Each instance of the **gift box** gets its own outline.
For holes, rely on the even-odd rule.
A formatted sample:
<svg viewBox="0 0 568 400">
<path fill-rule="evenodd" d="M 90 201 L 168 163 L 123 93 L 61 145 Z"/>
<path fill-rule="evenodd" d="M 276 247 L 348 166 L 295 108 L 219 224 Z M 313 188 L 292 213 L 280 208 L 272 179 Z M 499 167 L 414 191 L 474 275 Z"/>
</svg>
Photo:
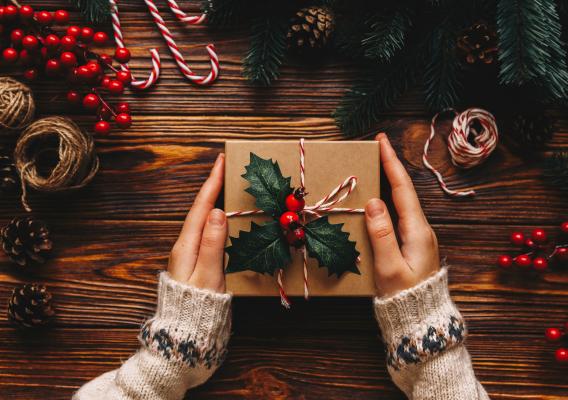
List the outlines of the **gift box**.
<svg viewBox="0 0 568 400">
<path fill-rule="evenodd" d="M 246 269 L 257 264 L 269 267 L 271 262 L 264 262 L 271 257 L 281 261 L 287 246 L 289 253 L 289 262 L 279 262 L 283 272 L 280 276 L 280 283 L 288 296 L 306 295 L 304 262 L 306 258 L 307 284 L 310 296 L 371 296 L 375 294 L 373 271 L 373 256 L 366 230 L 364 213 L 360 212 L 370 198 L 379 197 L 379 147 L 376 141 L 302 141 L 302 151 L 299 141 L 227 141 L 225 147 L 226 158 L 225 169 L 225 211 L 228 216 L 229 235 L 225 265 L 230 267 L 226 276 L 227 290 L 238 296 L 279 296 L 278 270 L 258 272 Z M 308 240 L 313 239 L 313 227 L 320 229 L 322 242 L 310 240 L 311 247 L 306 245 L 306 252 L 313 249 L 321 259 L 303 255 L 304 247 L 297 248 L 268 240 L 264 246 L 265 235 L 252 236 L 249 232 L 257 230 L 265 224 L 269 225 L 272 234 L 276 234 L 280 211 L 271 214 L 259 211 L 258 193 L 252 187 L 251 181 L 256 179 L 255 184 L 269 187 L 278 183 L 285 185 L 289 176 L 291 189 L 301 187 L 301 152 L 304 156 L 303 163 L 306 210 L 328 196 L 332 190 L 352 176 L 356 178 L 356 186 L 347 185 L 333 198 L 337 199 L 349 192 L 345 199 L 329 207 L 336 210 L 316 210 L 312 212 L 300 212 L 300 225 L 306 226 Z M 344 272 L 326 268 L 321 262 L 334 256 L 334 252 L 353 254 L 344 240 L 355 242 L 355 248 L 359 255 L 356 266 Z M 250 261 L 242 255 L 235 254 L 235 246 L 243 246 L 244 239 L 250 239 L 245 252 L 250 257 Z M 290 188 L 286 192 L 273 195 L 283 204 L 283 196 L 290 195 Z M 267 177 L 254 176 L 254 165 L 257 171 L 264 171 Z M 279 168 L 283 178 L 274 180 L 274 171 Z M 330 238 L 338 238 L 341 247 L 333 242 L 323 243 Z M 310 223 L 320 218 L 325 218 L 316 224 Z M 253 210 L 260 212 L 251 215 L 246 213 Z M 286 237 L 287 231 L 282 230 L 282 237 Z M 240 215 L 231 215 L 236 212 L 246 212 Z"/>
</svg>

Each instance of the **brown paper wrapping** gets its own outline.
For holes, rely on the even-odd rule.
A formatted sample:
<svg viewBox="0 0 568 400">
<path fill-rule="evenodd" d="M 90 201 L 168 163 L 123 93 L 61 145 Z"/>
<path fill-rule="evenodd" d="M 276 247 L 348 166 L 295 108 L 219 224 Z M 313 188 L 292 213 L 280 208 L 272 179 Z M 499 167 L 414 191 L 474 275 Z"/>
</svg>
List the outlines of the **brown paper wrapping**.
<svg viewBox="0 0 568 400">
<path fill-rule="evenodd" d="M 307 193 L 306 204 L 311 205 L 321 199 L 350 175 L 358 177 L 357 186 L 347 199 L 337 205 L 338 207 L 363 208 L 370 197 L 379 197 L 379 142 L 371 141 L 326 142 L 322 141 L 305 141 L 305 182 Z M 227 141 L 225 146 L 226 156 L 225 179 L 225 212 L 256 209 L 254 197 L 244 191 L 250 185 L 241 175 L 245 173 L 245 167 L 249 164 L 251 152 L 263 158 L 277 161 L 284 176 L 292 176 L 292 187 L 299 187 L 299 141 Z M 329 213 L 330 223 L 344 223 L 343 230 L 350 233 L 350 240 L 356 241 L 361 261 L 358 265 L 361 275 L 346 272 L 339 279 L 334 275 L 328 277 L 328 268 L 319 268 L 317 260 L 308 257 L 309 292 L 311 296 L 371 296 L 375 294 L 372 261 L 372 251 L 368 240 L 363 214 Z M 275 277 L 250 271 L 227 274 L 227 290 L 238 296 L 279 296 Z M 303 296 L 303 264 L 301 252 L 291 248 L 292 262 L 284 271 L 284 287 L 288 296 Z M 237 237 L 241 230 L 250 231 L 251 220 L 260 223 L 271 219 L 264 215 L 236 216 L 228 219 L 229 236 Z"/>
</svg>

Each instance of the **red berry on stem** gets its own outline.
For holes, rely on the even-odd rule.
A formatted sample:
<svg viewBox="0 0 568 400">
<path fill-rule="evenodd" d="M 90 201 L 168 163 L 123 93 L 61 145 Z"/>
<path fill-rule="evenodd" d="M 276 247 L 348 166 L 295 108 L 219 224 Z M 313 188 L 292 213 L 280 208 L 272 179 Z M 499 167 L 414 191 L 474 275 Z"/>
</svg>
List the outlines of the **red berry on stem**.
<svg viewBox="0 0 568 400">
<path fill-rule="evenodd" d="M 525 238 L 523 233 L 521 232 L 513 232 L 511 235 L 510 239 L 513 244 L 518 245 L 520 246 L 524 244 Z"/>
<path fill-rule="evenodd" d="M 533 230 L 531 234 L 532 239 L 537 243 L 542 243 L 546 242 L 547 238 L 547 236 L 545 230 L 541 228 L 537 228 Z"/>
<path fill-rule="evenodd" d="M 69 103 L 75 104 L 79 104 L 81 100 L 81 98 L 80 94 L 76 91 L 69 91 L 66 97 Z"/>
<path fill-rule="evenodd" d="M 554 328 L 547 328 L 545 332 L 545 337 L 546 335 L 547 340 L 552 341 L 557 341 L 561 339 L 563 335 L 560 329 Z"/>
<path fill-rule="evenodd" d="M 536 257 L 533 261 L 533 267 L 537 270 L 545 270 L 548 266 L 548 262 L 546 258 L 542 257 Z"/>
<path fill-rule="evenodd" d="M 568 248 L 566 247 L 561 247 L 556 249 L 554 254 L 555 258 L 556 258 L 561 261 L 568 261 Z"/>
<path fill-rule="evenodd" d="M 15 29 L 11 31 L 10 35 L 10 39 L 13 44 L 20 44 L 24 36 L 24 31 L 21 29 Z"/>
<path fill-rule="evenodd" d="M 109 92 L 115 94 L 119 94 L 123 93 L 124 89 L 124 86 L 122 82 L 117 80 L 111 80 L 108 84 L 107 88 Z"/>
<path fill-rule="evenodd" d="M 303 188 L 298 188 L 291 194 L 286 197 L 285 202 L 286 208 L 291 211 L 298 212 L 303 210 L 305 206 L 305 202 L 304 197 L 305 197 L 305 193 Z"/>
<path fill-rule="evenodd" d="M 107 107 L 103 105 L 100 106 L 98 113 L 99 117 L 103 120 L 108 121 L 112 118 L 113 115 L 110 109 Z"/>
<path fill-rule="evenodd" d="M 504 268 L 508 268 L 512 266 L 513 262 L 513 258 L 507 255 L 502 255 L 498 257 L 497 263 L 499 267 Z"/>
<path fill-rule="evenodd" d="M 39 42 L 37 38 L 35 36 L 31 35 L 26 35 L 22 40 L 22 46 L 27 49 L 31 51 L 37 49 Z"/>
<path fill-rule="evenodd" d="M 290 211 L 286 211 L 288 212 L 284 212 L 280 217 L 279 220 L 281 227 L 285 230 L 291 230 L 296 228 L 299 223 L 299 217 L 297 213 Z"/>
<path fill-rule="evenodd" d="M 286 236 L 287 242 L 291 245 L 297 247 L 301 247 L 305 242 L 305 232 L 303 228 L 296 228 L 296 229 L 289 231 L 287 231 Z"/>
<path fill-rule="evenodd" d="M 80 35 L 80 39 L 85 42 L 90 42 L 92 39 L 94 34 L 94 30 L 90 27 L 83 27 L 81 30 Z"/>
<path fill-rule="evenodd" d="M 561 229 L 563 233 L 568 233 L 568 221 L 561 223 Z"/>
<path fill-rule="evenodd" d="M 90 71 L 89 66 L 84 65 L 77 67 L 77 75 L 78 79 L 82 82 L 86 82 L 93 78 L 91 69 Z"/>
<path fill-rule="evenodd" d="M 55 23 L 62 25 L 68 23 L 69 19 L 69 13 L 65 10 L 59 10 L 55 11 L 53 16 L 55 21 Z"/>
<path fill-rule="evenodd" d="M 555 351 L 555 357 L 558 362 L 568 362 L 568 349 L 564 348 L 560 348 Z"/>
<path fill-rule="evenodd" d="M 116 111 L 119 113 L 130 113 L 130 109 L 129 104 L 125 102 L 121 102 L 116 105 Z"/>
<path fill-rule="evenodd" d="M 27 65 L 31 63 L 32 61 L 32 57 L 29 51 L 25 49 L 24 49 L 19 52 L 19 56 L 20 62 L 21 62 L 25 65 Z"/>
<path fill-rule="evenodd" d="M 96 32 L 93 36 L 93 42 L 98 45 L 105 45 L 109 38 L 107 34 L 105 32 L 99 31 L 100 32 Z"/>
<path fill-rule="evenodd" d="M 118 62 L 122 63 L 126 63 L 130 60 L 131 56 L 130 51 L 126 48 L 116 48 L 114 57 Z"/>
<path fill-rule="evenodd" d="M 2 57 L 3 55 L 3 60 L 8 63 L 13 63 L 17 61 L 18 59 L 18 52 L 16 49 L 12 48 L 6 48 L 3 50 Z"/>
<path fill-rule="evenodd" d="M 74 36 L 68 35 L 64 35 L 60 40 L 60 44 L 62 49 L 66 51 L 70 51 L 74 49 L 76 45 L 76 39 Z"/>
<path fill-rule="evenodd" d="M 78 26 L 69 26 L 66 31 L 66 35 L 68 36 L 77 37 L 81 34 L 81 28 Z"/>
<path fill-rule="evenodd" d="M 31 6 L 27 5 L 22 5 L 19 10 L 19 13 L 22 19 L 27 20 L 33 18 L 34 14 L 34 10 Z"/>
<path fill-rule="evenodd" d="M 102 73 L 103 72 L 102 68 L 98 62 L 93 60 L 92 60 L 88 62 L 87 61 L 86 67 L 91 71 L 92 77 L 94 77 Z"/>
<path fill-rule="evenodd" d="M 107 65 L 111 65 L 112 63 L 112 57 L 111 57 L 107 54 L 103 54 L 105 53 L 101 54 L 100 53 L 99 57 L 101 61 L 102 62 Z"/>
<path fill-rule="evenodd" d="M 107 88 L 110 82 L 111 82 L 111 78 L 107 75 L 104 75 L 101 81 L 101 86 Z"/>
<path fill-rule="evenodd" d="M 10 21 L 15 19 L 17 17 L 18 13 L 18 9 L 16 6 L 12 5 L 8 5 L 4 7 L 3 17 L 6 21 Z"/>
<path fill-rule="evenodd" d="M 1 22 L 4 18 L 5 7 L 4 6 L 0 6 L 0 20 Z"/>
<path fill-rule="evenodd" d="M 127 85 L 131 83 L 132 77 L 131 73 L 128 71 L 117 71 L 116 74 L 116 79 Z"/>
<path fill-rule="evenodd" d="M 46 63 L 45 71 L 48 76 L 54 76 L 58 74 L 61 68 L 61 65 L 58 59 L 49 59 Z"/>
<path fill-rule="evenodd" d="M 98 96 L 92 93 L 88 93 L 90 94 L 85 95 L 82 102 L 84 107 L 89 110 L 94 110 L 98 108 L 100 104 L 100 100 Z"/>
<path fill-rule="evenodd" d="M 36 79 L 37 79 L 38 74 L 38 70 L 35 68 L 30 68 L 24 72 L 24 78 L 29 81 L 33 81 Z"/>
<path fill-rule="evenodd" d="M 101 134 L 108 134 L 106 133 L 110 132 L 110 125 L 107 121 L 101 120 L 102 121 L 98 121 L 95 125 L 95 132 Z"/>
<path fill-rule="evenodd" d="M 42 25 L 47 25 L 51 24 L 52 20 L 52 15 L 50 12 L 46 11 L 38 11 L 35 16 L 38 23 Z"/>
<path fill-rule="evenodd" d="M 517 266 L 522 267 L 529 267 L 532 263 L 532 262 L 531 258 L 527 255 L 526 254 L 522 254 L 522 255 L 517 256 L 514 260 Z"/>
<path fill-rule="evenodd" d="M 67 68 L 71 68 L 76 66 L 77 64 L 77 58 L 75 54 L 75 53 L 66 51 L 68 52 L 62 52 L 60 56 L 60 60 L 62 65 Z"/>
<path fill-rule="evenodd" d="M 125 129 L 130 127 L 132 123 L 132 120 L 130 114 L 124 113 L 120 113 L 115 117 L 115 121 L 118 127 Z"/>
<path fill-rule="evenodd" d="M 60 40 L 58 36 L 54 34 L 50 34 L 46 36 L 44 40 L 44 45 L 50 48 L 51 49 L 55 49 L 59 46 L 60 42 Z"/>
<path fill-rule="evenodd" d="M 526 238 L 524 245 L 529 248 L 533 248 L 537 246 L 535 242 L 530 238 Z"/>
</svg>

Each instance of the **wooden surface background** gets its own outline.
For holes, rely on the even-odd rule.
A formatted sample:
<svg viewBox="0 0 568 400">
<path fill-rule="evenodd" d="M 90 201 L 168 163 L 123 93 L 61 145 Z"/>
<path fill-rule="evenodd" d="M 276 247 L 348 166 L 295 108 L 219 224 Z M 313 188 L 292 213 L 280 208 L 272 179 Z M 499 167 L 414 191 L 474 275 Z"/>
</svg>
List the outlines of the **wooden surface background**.
<svg viewBox="0 0 568 400">
<path fill-rule="evenodd" d="M 102 168 L 92 184 L 80 192 L 56 196 L 30 195 L 35 215 L 46 220 L 54 233 L 55 255 L 48 263 L 23 274 L 0 254 L 0 297 L 4 305 L 14 285 L 30 281 L 45 282 L 53 293 L 59 316 L 53 328 L 41 333 L 24 333 L 7 323 L 4 310 L 0 316 L 0 399 L 67 399 L 86 381 L 121 364 L 137 347 L 136 335 L 140 324 L 154 309 L 157 272 L 166 266 L 168 254 L 196 193 L 226 139 L 344 139 L 329 116 L 359 71 L 354 65 L 330 59 L 322 67 L 284 66 L 280 81 L 271 89 L 250 88 L 240 75 L 241 59 L 247 47 L 247 28 L 211 32 L 203 27 L 186 28 L 175 22 L 171 14 L 164 12 L 193 68 L 200 72 L 208 67 L 203 45 L 214 41 L 221 57 L 222 77 L 213 87 L 200 88 L 183 81 L 141 1 L 120 2 L 126 42 L 134 54 L 133 68 L 145 74 L 149 65 L 148 48 L 159 47 L 163 58 L 163 74 L 156 88 L 144 94 L 125 94 L 134 112 L 134 127 L 96 138 Z M 512 249 L 507 240 L 511 229 L 549 228 L 551 234 L 568 214 L 567 195 L 543 181 L 541 161 L 525 162 L 502 145 L 484 166 L 463 173 L 452 168 L 441 138 L 434 140 L 433 160 L 454 187 L 473 186 L 478 192 L 477 198 L 459 201 L 444 197 L 431 174 L 421 166 L 420 153 L 428 132 L 429 115 L 417 90 L 401 99 L 394 111 L 384 115 L 376 128 L 387 131 L 407 164 L 428 217 L 438 234 L 442 253 L 451 265 L 451 291 L 470 325 L 468 344 L 477 374 L 494 399 L 568 399 L 568 367 L 553 362 L 554 347 L 543 340 L 544 328 L 568 321 L 568 271 L 531 275 L 501 273 L 493 265 L 497 255 Z M 292 311 L 283 311 L 276 300 L 236 299 L 234 303 L 234 330 L 228 360 L 209 383 L 189 393 L 188 399 L 400 399 L 404 398 L 390 381 L 385 366 L 385 357 L 368 299 L 314 299 L 306 303 L 298 299 Z M 44 82 L 34 85 L 40 115 L 68 113 L 60 83 Z M 568 120 L 558 113 L 550 149 L 568 148 Z M 0 198 L 1 224 L 23 213 L 16 197 Z M 68 2 L 43 0 L 30 3 L 52 9 L 68 6 Z M 95 119 L 77 113 L 75 118 L 89 129 Z M 4 134 L 0 139 L 2 145 L 13 146 L 14 138 Z M 164 11 L 165 1 L 157 1 Z"/>
</svg>

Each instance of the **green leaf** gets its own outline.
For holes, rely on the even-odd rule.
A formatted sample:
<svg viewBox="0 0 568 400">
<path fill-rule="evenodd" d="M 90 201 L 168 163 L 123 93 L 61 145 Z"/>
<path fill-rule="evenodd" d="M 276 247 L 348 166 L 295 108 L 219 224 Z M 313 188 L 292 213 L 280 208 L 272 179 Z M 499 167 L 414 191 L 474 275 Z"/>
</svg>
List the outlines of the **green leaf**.
<svg viewBox="0 0 568 400">
<path fill-rule="evenodd" d="M 324 267 L 328 268 L 328 275 L 336 274 L 339 278 L 346 271 L 360 274 L 356 264 L 359 253 L 356 249 L 356 243 L 349 240 L 349 233 L 342 231 L 343 224 L 331 224 L 326 216 L 312 221 L 305 226 L 306 240 L 306 247 L 310 256 L 317 259 L 320 267 Z"/>
<path fill-rule="evenodd" d="M 86 20 L 91 23 L 99 24 L 107 22 L 110 20 L 110 6 L 108 0 L 71 0 L 79 9 L 81 13 Z"/>
<path fill-rule="evenodd" d="M 285 210 L 285 199 L 293 190 L 290 185 L 291 177 L 283 177 L 278 164 L 270 159 L 263 159 L 259 157 L 254 153 L 250 153 L 250 162 L 246 169 L 246 173 L 241 176 L 249 181 L 251 185 L 245 190 L 256 198 L 256 206 L 272 217 L 281 215 Z"/>
<path fill-rule="evenodd" d="M 365 56 L 372 59 L 384 62 L 389 61 L 397 51 L 404 47 L 407 31 L 410 27 L 412 23 L 409 10 L 402 6 L 401 9 L 390 13 L 381 12 L 373 16 L 370 22 L 371 27 L 371 31 L 367 33 L 361 43 L 362 47 L 365 51 Z"/>
<path fill-rule="evenodd" d="M 231 237 L 231 245 L 225 249 L 229 256 L 226 272 L 231 273 L 248 270 L 260 273 L 273 275 L 275 270 L 282 269 L 291 262 L 290 250 L 288 244 L 283 236 L 281 228 L 277 221 L 273 221 L 263 225 L 258 225 L 252 221 L 250 232 L 240 231 L 238 238 Z"/>
</svg>

